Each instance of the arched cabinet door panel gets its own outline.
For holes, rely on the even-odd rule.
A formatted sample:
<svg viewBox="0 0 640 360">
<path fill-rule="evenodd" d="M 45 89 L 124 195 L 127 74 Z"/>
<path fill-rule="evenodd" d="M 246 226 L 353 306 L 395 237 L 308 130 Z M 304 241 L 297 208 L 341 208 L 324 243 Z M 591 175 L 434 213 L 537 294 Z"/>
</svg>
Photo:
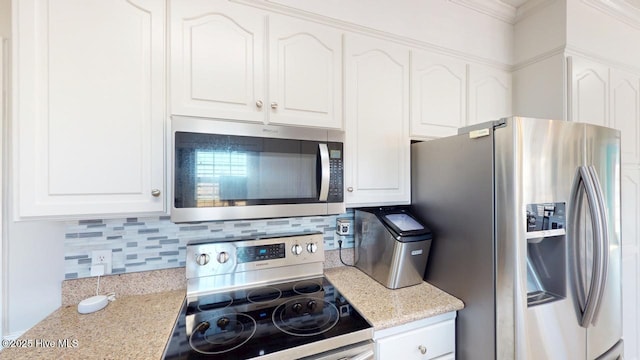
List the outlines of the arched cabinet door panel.
<svg viewBox="0 0 640 360">
<path fill-rule="evenodd" d="M 408 126 L 409 98 L 409 50 L 403 46 L 375 39 L 358 36 L 349 36 L 346 40 L 345 48 L 346 68 L 345 94 L 346 134 L 345 167 L 345 202 L 352 206 L 406 203 L 410 203 L 410 146 Z"/>
<path fill-rule="evenodd" d="M 178 115 L 186 115 L 257 122 L 264 122 L 267 103 L 264 86 L 265 66 L 264 51 L 266 15 L 258 10 L 220 0 L 190 0 L 188 1 L 173 1 L 171 11 L 171 113 Z"/>
</svg>

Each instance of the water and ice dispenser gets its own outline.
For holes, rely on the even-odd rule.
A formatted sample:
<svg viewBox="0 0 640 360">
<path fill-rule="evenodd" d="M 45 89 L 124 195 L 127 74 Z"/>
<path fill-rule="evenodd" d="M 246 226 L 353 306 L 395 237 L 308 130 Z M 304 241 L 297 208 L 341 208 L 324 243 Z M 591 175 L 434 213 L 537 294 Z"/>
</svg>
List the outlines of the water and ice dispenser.
<svg viewBox="0 0 640 360">
<path fill-rule="evenodd" d="M 566 222 L 565 203 L 540 203 L 526 205 L 527 273 L 527 302 L 529 307 L 543 304 L 565 298 L 566 294 L 567 269 L 566 264 L 568 247 L 566 241 Z"/>
</svg>

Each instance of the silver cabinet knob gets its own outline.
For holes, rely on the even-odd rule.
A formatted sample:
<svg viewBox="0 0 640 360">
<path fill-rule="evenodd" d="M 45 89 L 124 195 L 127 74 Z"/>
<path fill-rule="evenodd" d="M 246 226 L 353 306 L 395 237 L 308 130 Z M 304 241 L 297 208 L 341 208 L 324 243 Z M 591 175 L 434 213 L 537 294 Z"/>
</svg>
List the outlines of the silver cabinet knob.
<svg viewBox="0 0 640 360">
<path fill-rule="evenodd" d="M 297 244 L 296 244 L 292 246 L 291 250 L 294 255 L 300 255 L 302 253 L 303 249 L 301 245 Z"/>
<path fill-rule="evenodd" d="M 256 107 L 258 108 L 262 108 L 263 106 L 263 101 L 261 100 L 257 100 L 256 103 Z"/>
<path fill-rule="evenodd" d="M 316 252 L 318 247 L 316 243 L 308 243 L 307 246 L 307 251 L 310 253 L 314 253 Z"/>
<path fill-rule="evenodd" d="M 272 102 L 271 104 L 271 108 L 273 109 L 277 109 L 278 105 L 277 102 Z"/>
<path fill-rule="evenodd" d="M 425 346 L 421 345 L 419 345 L 418 348 L 421 354 L 426 354 L 427 350 L 427 348 Z"/>
<path fill-rule="evenodd" d="M 158 189 L 152 189 L 151 194 L 154 197 L 159 197 L 161 195 L 161 191 Z"/>
<path fill-rule="evenodd" d="M 201 254 L 196 256 L 196 263 L 201 266 L 202 266 L 206 265 L 209 261 L 210 260 L 210 256 L 207 254 Z"/>
<path fill-rule="evenodd" d="M 223 251 L 224 252 L 220 252 L 217 257 L 217 261 L 221 264 L 222 264 L 226 263 L 229 259 L 229 255 L 228 253 Z"/>
<path fill-rule="evenodd" d="M 353 192 L 353 187 L 348 187 L 347 190 L 349 192 Z"/>
</svg>

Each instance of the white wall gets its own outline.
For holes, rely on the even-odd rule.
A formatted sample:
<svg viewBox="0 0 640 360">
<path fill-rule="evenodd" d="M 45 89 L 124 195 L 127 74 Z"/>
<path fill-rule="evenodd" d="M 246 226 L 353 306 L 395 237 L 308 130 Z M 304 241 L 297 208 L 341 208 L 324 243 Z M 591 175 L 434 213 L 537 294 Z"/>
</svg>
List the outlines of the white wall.
<svg viewBox="0 0 640 360">
<path fill-rule="evenodd" d="M 565 60 L 564 51 L 557 54 L 537 61 L 518 69 L 513 72 L 513 113 L 521 116 L 562 120 L 566 120 L 565 73 Z"/>
<path fill-rule="evenodd" d="M 637 43 L 640 39 L 640 10 L 636 13 L 638 17 L 634 26 L 624 21 L 625 15 L 606 8 L 601 9 L 588 4 L 601 3 L 594 0 L 567 0 L 567 43 L 569 48 L 591 54 L 601 58 L 625 64 L 640 69 L 640 47 Z M 635 15 L 629 11 L 627 15 Z"/>
<path fill-rule="evenodd" d="M 513 64 L 513 26 L 506 22 L 471 9 L 451 1 L 415 0 L 366 0 L 325 0 L 321 1 L 303 0 L 269 0 L 270 3 L 279 4 L 386 32 L 410 38 L 505 64 Z"/>
<path fill-rule="evenodd" d="M 566 8 L 564 0 L 556 0 L 531 12 L 517 22 L 514 27 L 514 60 L 513 64 L 518 65 L 534 60 L 542 55 L 555 51 L 564 47 L 566 43 Z"/>
<path fill-rule="evenodd" d="M 64 279 L 64 222 L 30 222 L 8 222 L 7 226 L 9 235 L 7 265 L 7 286 L 6 303 L 8 319 L 5 333 L 10 336 L 25 331 L 61 306 L 61 283 Z"/>
</svg>

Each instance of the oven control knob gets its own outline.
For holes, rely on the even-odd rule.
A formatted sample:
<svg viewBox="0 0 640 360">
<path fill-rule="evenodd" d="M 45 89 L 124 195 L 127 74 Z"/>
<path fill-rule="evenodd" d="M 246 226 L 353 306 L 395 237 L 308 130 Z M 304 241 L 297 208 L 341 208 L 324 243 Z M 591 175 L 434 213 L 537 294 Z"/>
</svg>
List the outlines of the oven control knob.
<svg viewBox="0 0 640 360">
<path fill-rule="evenodd" d="M 308 243 L 307 246 L 307 251 L 310 253 L 314 253 L 316 252 L 318 247 L 316 243 Z"/>
<path fill-rule="evenodd" d="M 307 309 L 311 311 L 314 311 L 317 307 L 317 302 L 314 300 L 310 300 L 307 304 Z"/>
<path fill-rule="evenodd" d="M 201 254 L 196 256 L 196 263 L 201 266 L 203 266 L 209 263 L 210 257 L 208 254 Z"/>
<path fill-rule="evenodd" d="M 297 313 L 300 313 L 302 309 L 302 304 L 298 303 L 294 303 L 292 306 L 292 310 Z"/>
<path fill-rule="evenodd" d="M 228 253 L 223 251 L 224 252 L 220 252 L 217 257 L 217 261 L 221 264 L 222 264 L 226 263 L 229 259 L 229 255 Z"/>
<path fill-rule="evenodd" d="M 300 255 L 302 253 L 303 249 L 301 245 L 297 244 L 296 244 L 292 246 L 291 250 L 294 255 Z"/>
</svg>

